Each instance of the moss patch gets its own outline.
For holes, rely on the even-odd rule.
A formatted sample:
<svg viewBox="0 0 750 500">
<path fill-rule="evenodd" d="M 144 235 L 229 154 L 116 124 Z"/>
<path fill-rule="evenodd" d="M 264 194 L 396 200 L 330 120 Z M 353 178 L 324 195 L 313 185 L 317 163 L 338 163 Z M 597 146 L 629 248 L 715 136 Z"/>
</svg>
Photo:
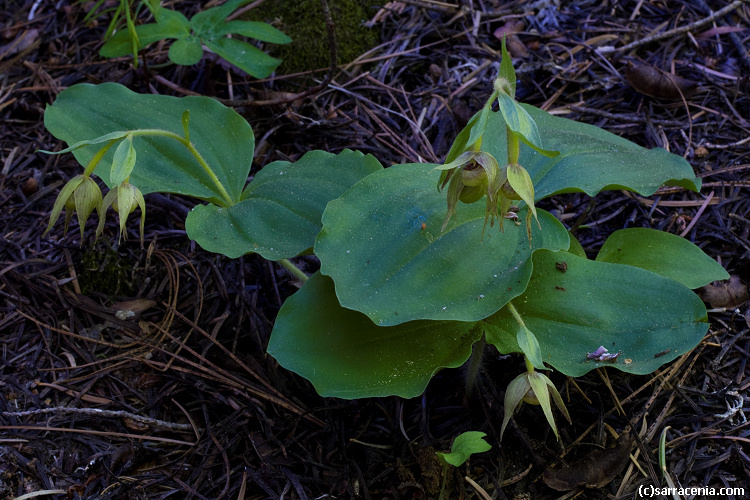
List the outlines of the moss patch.
<svg viewBox="0 0 750 500">
<path fill-rule="evenodd" d="M 267 22 L 274 25 L 292 38 L 293 42 L 286 45 L 269 45 L 266 49 L 272 55 L 284 61 L 277 71 L 281 74 L 288 74 L 329 67 L 330 56 L 327 33 L 320 0 L 297 0 L 295 1 L 267 1 L 248 13 L 249 19 Z M 331 16 L 335 24 L 339 64 L 348 63 L 377 44 L 379 39 L 379 32 L 377 28 L 367 28 L 363 24 L 372 18 L 384 1 L 364 0 L 328 0 Z"/>
<path fill-rule="evenodd" d="M 135 264 L 122 258 L 116 251 L 110 248 L 105 249 L 96 249 L 85 252 L 81 257 L 81 269 L 78 277 L 82 292 L 85 295 L 96 292 L 110 297 L 119 296 L 132 296 L 136 290 L 131 276 Z"/>
</svg>

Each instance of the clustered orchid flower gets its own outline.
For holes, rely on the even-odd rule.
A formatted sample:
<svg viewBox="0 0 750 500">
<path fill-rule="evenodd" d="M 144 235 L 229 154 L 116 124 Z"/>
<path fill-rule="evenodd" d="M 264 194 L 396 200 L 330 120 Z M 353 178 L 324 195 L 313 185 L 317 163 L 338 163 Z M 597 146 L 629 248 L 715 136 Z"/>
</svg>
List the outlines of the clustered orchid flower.
<svg viewBox="0 0 750 500">
<path fill-rule="evenodd" d="M 438 166 L 436 170 L 443 170 L 437 184 L 440 191 L 448 184 L 447 200 L 448 208 L 442 231 L 446 228 L 455 211 L 458 202 L 473 203 L 487 195 L 485 227 L 488 219 L 492 225 L 497 217 L 502 231 L 505 215 L 509 210 L 513 201 L 521 200 L 529 207 L 526 223 L 527 232 L 531 240 L 531 215 L 539 224 L 534 202 L 534 186 L 529 174 L 519 163 L 520 141 L 547 157 L 555 157 L 560 153 L 542 148 L 540 136 L 535 122 L 515 100 L 515 72 L 503 40 L 502 57 L 499 75 L 493 83 L 494 90 L 482 110 L 471 119 L 464 130 L 458 135 L 446 158 L 445 164 Z M 506 123 L 507 145 L 508 155 L 506 164 L 502 167 L 492 155 L 481 150 L 482 136 L 487 128 L 488 118 L 495 99 Z M 501 211 L 498 216 L 498 204 Z"/>
<path fill-rule="evenodd" d="M 89 141 L 82 141 L 56 153 L 43 151 L 50 154 L 60 154 L 69 152 L 85 146 L 102 143 L 106 143 L 94 156 L 85 168 L 84 173 L 76 176 L 63 187 L 53 207 L 48 226 L 44 234 L 48 233 L 57 221 L 64 207 L 66 211 L 64 233 L 67 234 L 68 226 L 74 211 L 76 212 L 80 228 L 82 246 L 85 223 L 95 208 L 100 219 L 94 236 L 98 238 L 103 231 L 105 221 L 104 216 L 110 205 L 119 213 L 120 237 L 127 236 L 125 228 L 128 216 L 137 206 L 141 208 L 140 231 L 141 246 L 143 245 L 145 220 L 145 201 L 140 190 L 127 181 L 135 165 L 136 154 L 132 144 L 132 134 L 125 132 L 115 132 Z M 100 188 L 91 177 L 93 171 L 111 147 L 122 139 L 114 154 L 110 180 L 116 184 L 103 198 Z"/>
</svg>

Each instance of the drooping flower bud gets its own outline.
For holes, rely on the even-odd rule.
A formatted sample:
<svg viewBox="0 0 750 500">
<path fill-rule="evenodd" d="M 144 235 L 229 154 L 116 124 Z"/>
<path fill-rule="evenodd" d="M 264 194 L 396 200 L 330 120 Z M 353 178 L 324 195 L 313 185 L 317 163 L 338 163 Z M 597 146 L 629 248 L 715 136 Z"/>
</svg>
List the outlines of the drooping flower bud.
<svg viewBox="0 0 750 500">
<path fill-rule="evenodd" d="M 448 183 L 448 192 L 447 196 L 448 210 L 442 229 L 443 231 L 455 212 L 458 201 L 469 204 L 478 201 L 487 195 L 487 203 L 485 225 L 490 216 L 493 220 L 497 215 L 497 192 L 502 184 L 498 182 L 498 178 L 502 176 L 498 163 L 491 154 L 481 151 L 467 151 L 462 154 L 454 161 L 435 168 L 443 171 L 439 190 Z"/>
<path fill-rule="evenodd" d="M 87 175 L 81 174 L 73 178 L 64 186 L 55 202 L 50 216 L 50 220 L 47 228 L 44 234 L 48 233 L 57 221 L 64 207 L 66 211 L 64 230 L 64 234 L 66 234 L 74 212 L 76 212 L 79 223 L 81 235 L 81 245 L 83 240 L 85 224 L 91 213 L 96 209 L 98 214 L 101 214 L 102 195 L 98 185 Z"/>
<path fill-rule="evenodd" d="M 487 182 L 487 171 L 474 161 L 465 167 L 461 172 L 461 181 L 466 186 L 480 186 Z"/>
<path fill-rule="evenodd" d="M 549 424 L 558 438 L 559 436 L 551 408 L 550 397 L 566 419 L 570 423 L 571 419 L 560 395 L 553 383 L 547 376 L 537 371 L 527 371 L 514 379 L 508 386 L 506 390 L 504 405 L 504 417 L 501 429 L 501 438 L 508 423 L 513 414 L 521 405 L 523 401 L 535 405 L 540 405 Z"/>
<path fill-rule="evenodd" d="M 127 236 L 125 228 L 128 216 L 138 207 L 141 209 L 140 230 L 141 247 L 143 245 L 144 235 L 146 209 L 145 208 L 145 201 L 141 192 L 137 187 L 126 181 L 116 187 L 110 190 L 104 198 L 102 205 L 104 211 L 111 205 L 114 210 L 118 212 L 120 231 L 120 237 Z M 100 218 L 99 225 L 97 229 L 97 237 L 102 233 L 104 225 L 104 218 Z"/>
</svg>

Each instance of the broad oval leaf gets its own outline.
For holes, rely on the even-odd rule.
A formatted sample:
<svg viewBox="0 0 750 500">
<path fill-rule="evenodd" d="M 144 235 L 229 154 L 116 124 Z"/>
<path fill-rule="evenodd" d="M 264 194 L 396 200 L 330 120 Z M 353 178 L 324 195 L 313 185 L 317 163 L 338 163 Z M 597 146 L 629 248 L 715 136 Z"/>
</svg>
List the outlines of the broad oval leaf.
<svg viewBox="0 0 750 500">
<path fill-rule="evenodd" d="M 430 379 L 440 368 L 461 366 L 469 357 L 472 345 L 482 333 L 473 323 L 437 321 L 416 321 L 392 327 L 378 327 L 362 314 L 339 306 L 331 279 L 316 272 L 304 285 L 301 290 L 286 300 L 276 319 L 267 350 L 282 366 L 310 380 L 319 394 L 323 396 L 350 399 L 395 395 L 406 398 L 416 397 L 423 392 Z"/>
<path fill-rule="evenodd" d="M 696 178 L 690 165 L 685 159 L 659 148 L 649 150 L 597 127 L 554 116 L 533 106 L 519 104 L 536 123 L 545 148 L 558 151 L 560 155 L 554 158 L 548 158 L 522 145 L 519 163 L 529 172 L 534 184 L 536 201 L 557 193 L 582 192 L 592 196 L 605 189 L 625 189 L 634 191 L 646 196 L 651 195 L 663 184 L 680 186 L 696 191 L 700 189 L 701 181 Z M 505 123 L 501 114 L 496 112 L 490 115 L 482 145 L 483 149 L 497 158 L 507 158 Z"/>
<path fill-rule="evenodd" d="M 533 256 L 534 270 L 526 292 L 512 302 L 528 327 L 540 342 L 544 361 L 568 376 L 580 376 L 597 367 L 608 366 L 633 374 L 647 374 L 691 350 L 700 342 L 708 327 L 706 310 L 701 300 L 689 289 L 676 281 L 639 268 L 584 259 L 568 253 L 539 250 Z M 485 320 L 487 341 L 503 352 L 520 351 L 513 343 L 519 326 L 509 310 L 505 308 Z M 587 359 L 587 353 L 596 351 L 601 345 L 611 353 L 620 353 L 615 362 L 599 362 Z"/>
<path fill-rule="evenodd" d="M 607 239 L 596 257 L 597 261 L 617 263 L 642 268 L 675 280 L 692 289 L 698 288 L 714 281 L 729 279 L 729 275 L 723 267 L 688 240 L 673 234 L 648 228 L 629 228 L 616 231 Z"/>
<path fill-rule="evenodd" d="M 186 110 L 190 111 L 191 140 L 233 199 L 239 201 L 250 169 L 254 151 L 254 136 L 248 122 L 233 110 L 212 99 L 204 97 L 177 97 L 136 94 L 120 84 L 106 83 L 99 85 L 81 84 L 70 87 L 59 94 L 57 100 L 46 109 L 44 119 L 46 128 L 57 138 L 71 144 L 112 132 L 139 129 L 162 129 L 182 136 L 183 131 L 181 117 Z M 183 145 L 172 139 L 163 137 L 136 137 L 133 144 L 138 153 L 138 160 L 130 179 L 144 194 L 157 191 L 183 194 L 221 204 L 227 204 L 220 192 L 198 162 Z M 111 187 L 110 170 L 113 154 L 110 150 L 94 172 Z M 85 166 L 98 150 L 98 146 L 76 148 L 73 155 Z"/>
<path fill-rule="evenodd" d="M 310 151 L 294 163 L 278 161 L 265 166 L 247 187 L 239 203 L 225 209 L 214 205 L 198 205 L 187 215 L 186 228 L 189 237 L 197 241 L 204 249 L 235 258 L 247 253 L 255 252 L 270 260 L 277 260 L 294 256 L 313 246 L 316 236 L 322 227 L 321 217 L 328 202 L 338 197 L 363 177 L 382 168 L 381 164 L 372 156 L 349 150 L 345 150 L 336 155 L 322 151 Z"/>
<path fill-rule="evenodd" d="M 183 39 L 176 40 L 169 49 L 168 55 L 170 60 L 176 64 L 188 66 L 196 64 L 201 60 L 203 53 L 202 46 L 199 39 L 191 36 Z"/>
<path fill-rule="evenodd" d="M 485 221 L 485 203 L 461 204 L 444 232 L 439 232 L 447 211 L 445 197 L 432 187 L 439 174 L 432 164 L 406 164 L 392 167 L 365 177 L 339 198 L 329 203 L 323 215 L 323 228 L 316 240 L 315 251 L 322 263 L 321 271 L 335 280 L 337 296 L 344 307 L 363 312 L 378 325 L 394 325 L 418 319 L 472 321 L 488 317 L 524 290 L 531 272 L 530 254 L 536 248 L 567 249 L 569 244 L 567 231 L 554 217 L 543 211 L 538 212 L 542 230 L 533 225 L 533 238 L 530 245 L 525 227 L 506 222 L 504 232 L 488 227 L 482 237 Z"/>
</svg>

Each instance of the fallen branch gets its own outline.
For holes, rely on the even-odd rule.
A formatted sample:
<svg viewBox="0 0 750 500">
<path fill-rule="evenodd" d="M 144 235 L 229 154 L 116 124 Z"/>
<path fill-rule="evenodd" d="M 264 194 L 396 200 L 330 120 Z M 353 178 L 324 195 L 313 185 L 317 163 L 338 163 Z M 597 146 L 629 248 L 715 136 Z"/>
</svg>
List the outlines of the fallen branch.
<svg viewBox="0 0 750 500">
<path fill-rule="evenodd" d="M 717 18 L 725 15 L 737 9 L 743 4 L 748 2 L 748 0 L 736 0 L 723 8 L 702 19 L 686 25 L 667 31 L 651 35 L 618 48 L 611 46 L 604 46 L 595 50 L 599 53 L 604 54 L 614 52 L 624 52 L 629 51 L 650 43 L 675 36 L 701 27 L 711 23 Z"/>
</svg>

